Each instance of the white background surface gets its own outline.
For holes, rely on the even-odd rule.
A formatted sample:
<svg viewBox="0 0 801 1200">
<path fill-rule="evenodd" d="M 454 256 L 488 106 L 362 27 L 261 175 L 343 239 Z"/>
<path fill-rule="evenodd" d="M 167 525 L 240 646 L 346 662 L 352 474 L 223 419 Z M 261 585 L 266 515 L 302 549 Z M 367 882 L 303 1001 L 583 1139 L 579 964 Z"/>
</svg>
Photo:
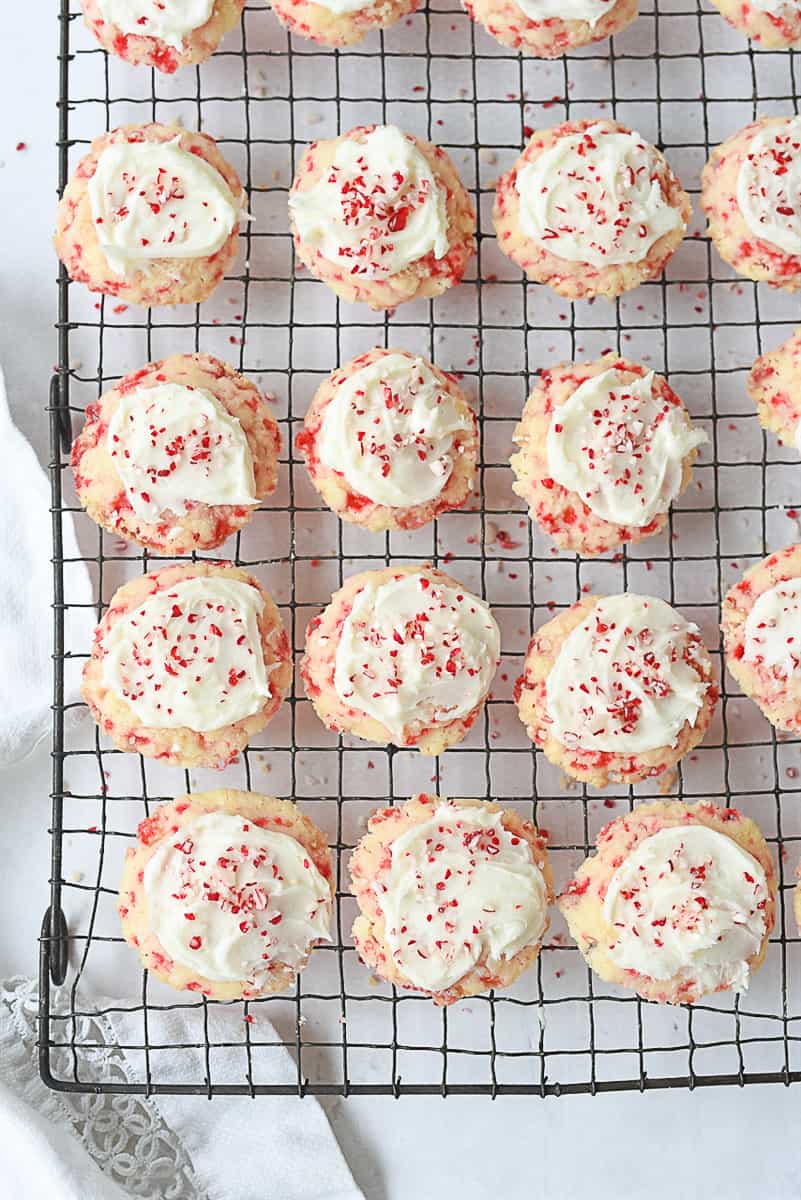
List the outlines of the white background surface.
<svg viewBox="0 0 801 1200">
<path fill-rule="evenodd" d="M 435 1197 L 603 1197 L 676 1197 L 781 1198 L 801 1195 L 801 1148 L 798 1141 L 801 1089 L 753 1088 L 744 1091 L 711 1089 L 691 1095 L 685 1092 L 539 1100 L 518 1098 L 425 1100 L 354 1099 L 327 1103 L 329 1112 L 356 1177 L 371 1200 L 431 1200 Z M 17 5 L 5 0 L 0 75 L 0 217 L 3 246 L 0 274 L 0 353 L 15 417 L 46 461 L 46 391 L 55 349 L 55 262 L 49 247 L 56 183 L 56 21 L 54 0 Z M 49 763 L 45 746 L 27 764 L 0 774 L 3 811 L 1 839 L 4 869 L 0 875 L 0 899 L 5 918 L 0 929 L 0 974 L 34 973 L 36 937 L 46 902 Z M 24 152 L 14 150 L 20 140 L 28 145 Z"/>
</svg>

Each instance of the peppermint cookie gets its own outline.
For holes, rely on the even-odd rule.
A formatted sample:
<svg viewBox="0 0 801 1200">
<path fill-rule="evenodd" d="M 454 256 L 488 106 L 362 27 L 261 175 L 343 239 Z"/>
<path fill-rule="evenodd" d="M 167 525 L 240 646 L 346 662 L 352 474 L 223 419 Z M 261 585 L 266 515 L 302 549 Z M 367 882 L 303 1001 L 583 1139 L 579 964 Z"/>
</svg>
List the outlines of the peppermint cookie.
<svg viewBox="0 0 801 1200">
<path fill-rule="evenodd" d="M 306 965 L 313 947 L 329 939 L 334 890 L 331 858 L 324 835 L 293 803 L 243 791 L 223 789 L 181 797 L 160 806 L 139 825 L 137 844 L 127 851 L 119 892 L 119 913 L 125 939 L 139 954 L 144 968 L 175 989 L 194 991 L 218 1001 L 245 1000 L 286 990 Z"/>
<path fill-rule="evenodd" d="M 760 708 L 771 724 L 777 728 L 798 734 L 801 730 L 801 544 L 795 544 L 771 555 L 748 570 L 741 581 L 730 590 L 724 599 L 721 624 L 727 666 L 741 688 Z"/>
<path fill-rule="evenodd" d="M 230 563 L 199 562 L 172 566 L 137 578 L 118 589 L 95 633 L 92 653 L 84 668 L 82 692 L 96 722 L 118 748 L 187 768 L 226 766 L 274 716 L 292 679 L 292 662 L 288 638 L 273 600 L 255 579 Z"/>
<path fill-rule="evenodd" d="M 446 574 L 430 566 L 407 565 L 364 572 L 348 579 L 321 615 L 309 624 L 301 669 L 307 693 L 319 717 L 328 728 L 379 743 L 418 748 L 424 754 L 435 755 L 463 739 L 484 706 L 500 657 L 500 632 L 488 606 Z"/>
<path fill-rule="evenodd" d="M 627 593 L 609 597 L 587 596 L 540 628 L 530 641 L 522 675 L 516 686 L 517 709 L 531 739 L 544 751 L 547 759 L 575 778 L 602 788 L 612 782 L 632 783 L 663 774 L 701 741 L 712 717 L 718 696 L 709 656 L 696 628 L 661 599 Z"/>
<path fill-rule="evenodd" d="M 476 420 L 456 381 L 422 358 L 401 351 L 373 349 L 334 371 L 318 390 L 306 414 L 303 430 L 297 435 L 296 448 L 304 456 L 312 482 L 328 506 L 342 518 L 374 531 L 419 528 L 444 511 L 461 506 L 470 494 L 475 474 L 478 445 Z"/>
<path fill-rule="evenodd" d="M 646 804 L 608 824 L 599 834 L 596 854 L 586 859 L 557 902 L 588 965 L 605 981 L 634 989 L 642 998 L 661 1003 L 692 1003 L 720 991 L 744 992 L 763 959 L 774 922 L 777 890 L 773 864 L 764 837 L 756 825 L 735 810 L 704 802 L 690 807 L 677 801 Z"/>
<path fill-rule="evenodd" d="M 522 156 L 498 181 L 493 218 L 500 249 L 532 279 L 546 284 L 570 300 L 601 295 L 611 298 L 659 275 L 683 238 L 691 212 L 691 201 L 659 151 L 625 126 L 610 120 L 571 121 L 533 134 Z"/>
<path fill-rule="evenodd" d="M 513 440 L 521 449 L 509 460 L 517 478 L 512 489 L 527 502 L 530 514 L 562 549 L 574 550 L 584 556 L 598 555 L 627 542 L 635 542 L 665 527 L 669 506 L 688 486 L 698 446 L 709 440 L 704 432 L 693 428 L 683 403 L 662 376 L 610 353 L 591 363 L 562 365 L 540 372 L 540 382 L 528 398 Z"/>
<path fill-rule="evenodd" d="M 81 0 L 86 24 L 104 49 L 131 64 L 156 68 L 168 74 L 174 73 L 179 67 L 203 62 L 213 54 L 223 37 L 238 22 L 246 0 Z"/>
<path fill-rule="evenodd" d="M 760 423 L 766 429 L 774 433 L 783 444 L 801 452 L 801 329 L 797 329 L 791 337 L 774 350 L 764 354 L 756 360 L 749 374 L 746 386 L 749 395 L 756 405 Z"/>
<path fill-rule="evenodd" d="M 796 0 L 711 0 L 729 23 L 757 43 L 763 50 L 774 50 L 788 48 L 798 48 L 801 43 L 801 4 Z"/>
<path fill-rule="evenodd" d="M 371 31 L 389 27 L 418 8 L 421 0 L 375 0 L 371 3 L 360 0 L 272 0 L 272 9 L 281 22 L 290 32 L 331 48 L 340 48 L 359 42 Z"/>
<path fill-rule="evenodd" d="M 73 444 L 71 459 L 78 498 L 93 520 L 108 530 L 170 556 L 217 547 L 248 522 L 261 499 L 275 491 L 280 437 L 278 427 L 258 389 L 232 368 L 209 355 L 176 355 L 129 374 L 87 409 L 86 424 Z"/>
<path fill-rule="evenodd" d="M 298 167 L 289 197 L 290 220 L 297 257 L 344 301 L 366 303 L 374 310 L 391 309 L 408 300 L 437 296 L 460 281 L 475 250 L 475 212 L 453 164 L 444 151 L 391 125 L 357 127 L 334 140 L 315 142 L 307 148 Z"/>
<path fill-rule="evenodd" d="M 715 149 L 704 169 L 702 177 L 701 205 L 708 220 L 708 232 L 722 258 L 742 276 L 794 292 L 801 284 L 801 117 L 763 118 L 748 125 Z"/>
<path fill-rule="evenodd" d="M 394 986 L 420 991 L 442 1006 L 481 992 L 509 986 L 536 961 L 548 924 L 548 905 L 553 902 L 552 879 L 544 841 L 533 824 L 516 813 L 485 801 L 444 799 L 419 793 L 399 808 L 378 809 L 369 820 L 368 829 L 351 858 L 352 889 L 361 911 L 353 926 L 353 940 L 362 962 Z"/>
<path fill-rule="evenodd" d="M 86 283 L 90 289 L 146 306 L 202 302 L 215 290 L 236 254 L 244 194 L 238 176 L 208 135 L 157 124 L 124 126 L 95 139 L 66 188 L 57 210 L 56 252 L 73 280 Z"/>
<path fill-rule="evenodd" d="M 555 0 L 463 0 L 463 5 L 470 16 L 501 44 L 538 58 L 555 58 L 584 45 L 604 40 L 621 31 L 637 17 L 639 0 L 567 0 L 566 4 Z"/>
</svg>

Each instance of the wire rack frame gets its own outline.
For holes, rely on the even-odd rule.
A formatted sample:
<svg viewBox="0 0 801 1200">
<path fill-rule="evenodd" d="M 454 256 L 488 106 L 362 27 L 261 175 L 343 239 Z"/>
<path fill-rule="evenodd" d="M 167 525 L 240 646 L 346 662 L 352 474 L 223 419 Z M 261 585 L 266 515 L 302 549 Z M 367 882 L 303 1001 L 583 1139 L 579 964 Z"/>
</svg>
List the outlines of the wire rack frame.
<svg viewBox="0 0 801 1200">
<path fill-rule="evenodd" d="M 291 998 L 244 1003 L 241 1038 L 214 1041 L 210 1002 L 164 998 L 147 975 L 104 1010 L 88 1002 L 82 984 L 93 956 L 122 942 L 118 930 L 103 933 L 102 912 L 115 898 L 103 864 L 133 838 L 137 821 L 171 792 L 151 786 L 149 764 L 138 759 L 138 787 L 111 788 L 107 768 L 124 758 L 95 731 L 77 748 L 69 740 L 65 676 L 87 653 L 68 644 L 65 621 L 71 610 L 62 520 L 79 514 L 65 478 L 73 421 L 83 413 L 75 389 L 101 393 L 117 375 L 107 362 L 112 330 L 136 333 L 149 358 L 165 333 L 207 350 L 211 334 L 228 336 L 236 366 L 250 372 L 249 348 L 259 336 L 289 326 L 288 361 L 279 373 L 288 399 L 282 465 L 289 485 L 269 516 L 287 518 L 286 553 L 255 557 L 240 532 L 229 558 L 251 569 L 287 569 L 289 585 L 283 608 L 296 649 L 315 604 L 305 596 L 310 567 L 331 566 L 336 587 L 350 571 L 399 560 L 389 534 L 364 550 L 338 522 L 333 546 L 307 547 L 300 522 L 324 511 L 303 493 L 302 468 L 291 448 L 299 384 L 306 373 L 297 344 L 308 331 L 333 334 L 333 364 L 344 360 L 349 326 L 361 325 L 336 301 L 333 318 L 308 320 L 293 267 L 253 271 L 260 242 L 289 244 L 288 231 L 266 232 L 253 222 L 243 229 L 244 267 L 232 277 L 242 296 L 238 318 L 209 321 L 202 310 L 118 319 L 111 301 L 102 298 L 86 317 L 62 268 L 59 275 L 58 362 L 50 400 L 54 583 L 54 685 L 51 894 L 40 940 L 40 1071 L 49 1087 L 76 1092 L 156 1092 L 218 1094 L 557 1094 L 801 1080 L 801 944 L 792 927 L 788 856 L 797 857 L 801 828 L 795 818 L 798 742 L 777 738 L 764 722 L 740 728 L 740 698 L 722 677 L 721 717 L 703 748 L 717 762 L 717 786 L 709 787 L 687 762 L 678 771 L 668 794 L 686 800 L 709 797 L 746 807 L 759 791 L 761 821 L 778 862 L 780 909 L 769 954 L 770 989 L 675 1010 L 670 1024 L 653 1019 L 665 1011 L 599 984 L 558 934 L 547 944 L 524 989 L 474 999 L 467 1039 L 457 1013 L 436 1012 L 421 998 L 354 984 L 355 953 L 348 937 L 346 856 L 355 841 L 350 806 L 364 806 L 367 793 L 354 786 L 381 757 L 390 803 L 408 796 L 406 754 L 329 738 L 325 752 L 334 764 L 325 786 L 308 793 L 301 762 L 321 750 L 307 735 L 302 690 L 296 685 L 288 699 L 287 794 L 311 799 L 326 814 L 336 864 L 337 939 L 314 956 L 328 967 L 324 988 L 302 975 Z M 629 104 L 648 103 L 657 114 L 654 139 L 673 161 L 683 150 L 697 157 L 690 191 L 717 136 L 712 117 L 730 104 L 744 115 L 731 128 L 764 111 L 797 111 L 797 56 L 758 54 L 734 34 L 708 54 L 706 30 L 721 17 L 686 0 L 661 0 L 652 21 L 653 42 L 644 49 L 621 38 L 558 63 L 553 97 L 530 101 L 534 64 L 495 45 L 446 2 L 415 18 L 415 44 L 398 52 L 392 31 L 364 48 L 322 56 L 334 72 L 335 93 L 304 96 L 333 110 L 339 132 L 354 124 L 346 80 L 354 64 L 379 71 L 378 115 L 385 121 L 394 114 L 391 76 L 398 63 L 421 72 L 404 104 L 424 119 L 414 130 L 444 145 L 448 110 L 465 117 L 471 137 L 458 141 L 460 171 L 472 176 L 479 217 L 477 266 L 464 285 L 473 295 L 474 352 L 457 366 L 475 392 L 482 435 L 479 496 L 468 515 L 476 531 L 454 557 L 435 534 L 433 551 L 404 553 L 469 573 L 484 595 L 493 593 L 499 556 L 507 580 L 519 580 L 513 600 L 490 598 L 502 624 L 524 611 L 527 631 L 589 589 L 586 562 L 558 559 L 568 592 L 553 602 L 542 589 L 558 566 L 550 548 L 522 518 L 518 542 L 498 548 L 495 523 L 513 514 L 494 488 L 495 472 L 509 469 L 497 445 L 514 415 L 495 405 L 495 394 L 509 382 L 519 402 L 535 369 L 551 360 L 527 336 L 534 325 L 576 358 L 587 342 L 624 352 L 655 338 L 674 385 L 704 392 L 711 458 L 700 467 L 704 504 L 688 496 L 672 514 L 665 539 L 610 558 L 620 589 L 641 590 L 651 571 L 665 600 L 680 604 L 689 576 L 709 574 L 710 598 L 692 601 L 693 614 L 713 630 L 730 573 L 779 545 L 775 515 L 790 516 L 801 489 L 776 504 L 773 472 L 798 470 L 762 433 L 746 464 L 728 434 L 754 414 L 733 387 L 745 364 L 722 353 L 718 334 L 762 347 L 762 332 L 795 321 L 793 313 L 750 284 L 737 285 L 703 239 L 695 241 L 693 269 L 669 267 L 666 278 L 636 291 L 654 303 L 615 302 L 605 324 L 594 321 L 591 306 L 544 307 L 543 292 L 492 257 L 490 155 L 516 157 L 536 110 L 542 125 L 601 109 L 625 120 Z M 510 708 L 510 689 L 491 697 L 479 727 L 463 746 L 434 762 L 429 790 L 446 791 L 449 762 L 458 755 L 469 771 L 471 795 L 507 796 L 550 830 L 567 804 L 573 816 L 551 842 L 551 854 L 575 865 L 592 847 L 603 808 L 629 809 L 648 789 L 620 787 L 600 802 L 583 787 L 567 791 L 525 739 L 512 737 L 497 750 L 495 720 Z M 286 196 L 287 187 L 259 185 L 254 158 L 270 145 L 289 145 L 293 162 L 315 132 L 300 128 L 295 82 L 315 48 L 287 39 L 280 49 L 251 46 L 251 20 L 266 20 L 262 4 L 246 5 L 239 49 L 218 51 L 216 61 L 242 70 L 241 135 L 218 138 L 224 150 L 240 149 L 251 205 L 268 192 Z M 82 107 L 98 105 L 106 128 L 114 128 L 116 105 L 130 101 L 147 121 L 170 109 L 153 73 L 145 97 L 116 94 L 109 59 L 98 48 L 74 47 L 77 0 L 60 0 L 59 189 L 67 183 L 72 154 L 89 140 L 73 128 Z M 142 1056 L 141 1081 L 122 1084 L 92 1075 L 91 1046 L 82 1042 L 84 1017 L 120 1011 L 141 1017 L 142 1038 L 125 1048 Z M 184 1081 L 159 1079 L 157 1046 L 147 1031 L 161 1014 L 177 1009 L 194 1016 L 200 1072 Z M 386 315 L 366 322 L 377 344 L 419 335 L 432 358 L 444 338 L 465 325 L 443 302 L 425 303 L 424 316 Z M 254 129 L 261 96 L 254 65 L 283 63 L 289 126 L 286 136 L 266 137 Z M 96 551 L 80 554 L 95 570 L 98 620 L 108 600 L 106 580 L 122 564 L 145 571 L 159 565 L 159 556 L 119 547 L 95 531 Z M 289 1083 L 270 1083 L 254 1013 L 284 1013 L 277 1037 L 294 1055 L 297 1076 Z M 182 71 L 178 98 L 195 109 L 198 128 L 206 128 L 204 105 L 230 105 L 234 97 L 205 92 L 201 68 Z M 497 101 L 518 114 L 519 132 L 509 140 L 481 137 L 482 113 Z M 67 852 L 77 837 L 90 840 L 97 870 L 89 883 L 67 875 Z M 78 61 L 100 63 L 102 95 L 78 95 L 71 85 Z M 288 289 L 288 311 L 275 317 L 257 312 L 253 291 L 263 286 Z M 733 64 L 746 73 L 748 96 L 718 95 L 712 74 Z M 598 65 L 609 88 L 572 97 L 577 62 Z M 693 103 L 703 119 L 696 141 L 671 134 L 673 113 Z M 258 761 L 274 747 L 253 745 L 240 756 L 242 786 L 260 790 Z M 483 105 L 480 72 L 486 64 L 516 86 Z M 242 1054 L 241 1083 L 215 1081 L 215 1055 Z M 64 781 L 67 763 L 96 771 L 96 788 L 77 791 Z M 97 370 L 86 372 L 71 356 L 77 337 L 93 339 Z M 502 336 L 517 322 L 522 330 L 522 359 L 505 363 Z M 679 526 L 702 519 L 707 538 L 678 553 Z M 676 71 L 693 60 L 701 95 L 669 85 Z M 629 70 L 639 63 L 652 70 L 650 92 L 629 95 Z M 731 521 L 748 518 L 757 543 L 731 548 Z M 308 1034 L 306 1013 L 318 1003 L 330 1006 L 336 1017 Z M 742 759 L 759 755 L 766 773 L 757 787 L 741 775 Z M 576 1037 L 552 1044 L 551 1025 L 576 1014 Z M 360 1033 L 360 1012 L 381 1011 L 381 1036 Z M 460 41 L 459 54 L 434 47 L 443 21 Z M 442 95 L 437 71 L 456 72 L 464 87 Z M 64 912 L 76 895 L 87 915 L 75 928 Z M 730 312 L 729 293 L 734 285 L 752 307 Z M 701 302 L 677 310 L 672 301 L 689 288 Z M 687 343 L 704 349 L 694 364 L 675 349 Z M 380 1056 L 381 1069 L 362 1070 L 365 1053 Z M 417 1054 L 428 1064 L 418 1076 L 405 1067 Z M 501 786 L 506 771 L 515 775 L 509 794 Z M 665 27 L 681 34 L 663 47 Z M 524 643 L 508 656 L 519 667 Z M 98 824 L 85 826 L 89 804 Z M 721 665 L 720 640 L 710 646 Z"/>
</svg>

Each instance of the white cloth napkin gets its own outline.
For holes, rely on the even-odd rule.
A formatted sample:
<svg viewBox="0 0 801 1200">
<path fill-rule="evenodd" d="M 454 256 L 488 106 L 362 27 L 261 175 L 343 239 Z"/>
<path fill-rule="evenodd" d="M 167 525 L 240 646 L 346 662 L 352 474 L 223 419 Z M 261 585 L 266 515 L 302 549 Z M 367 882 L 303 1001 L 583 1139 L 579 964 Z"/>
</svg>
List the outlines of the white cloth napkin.
<svg viewBox="0 0 801 1200">
<path fill-rule="evenodd" d="M 49 729 L 51 721 L 52 683 L 52 574 L 50 486 L 32 448 L 12 422 L 7 399 L 4 378 L 0 368 L 0 446 L 4 447 L 0 478 L 0 682 L 0 766 L 9 765 L 25 757 Z M 68 600 L 74 604 L 92 604 L 89 576 L 84 563 L 70 567 Z M 70 612 L 68 645 L 89 644 L 93 620 L 91 609 L 77 609 Z M 72 520 L 64 519 L 64 557 L 77 558 L 79 553 Z"/>
<path fill-rule="evenodd" d="M 36 992 L 33 982 L 16 979 L 0 987 L 0 1143 L 3 1159 L 1 1193 L 33 1200 L 174 1200 L 365 1200 L 351 1175 L 319 1104 L 312 1097 L 220 1097 L 209 1102 L 204 1096 L 93 1096 L 50 1092 L 39 1079 L 36 1064 Z M 96 1045 L 88 1073 L 84 1059 L 83 1073 L 108 1081 L 144 1082 L 143 1063 L 136 1052 L 120 1050 L 120 1044 L 142 1042 L 141 1015 L 117 1014 L 78 1020 L 76 1039 L 82 1046 Z M 147 1035 L 152 1046 L 197 1041 L 198 1024 L 190 1025 L 184 1013 L 150 1010 Z M 202 1051 L 158 1050 L 158 1079 L 201 1079 L 205 1071 Z M 242 1042 L 241 1007 L 209 1007 L 208 1032 L 210 1042 Z M 213 1050 L 212 1076 L 217 1083 L 243 1083 L 242 1058 L 233 1050 Z M 294 1082 L 296 1068 L 284 1047 L 270 1047 L 270 1082 Z M 55 1073 L 68 1078 L 72 1068 L 69 1050 L 53 1051 Z M 261 1016 L 257 1028 L 259 1042 L 274 1038 L 271 1028 Z M 95 1005 L 100 1010 L 114 1006 L 104 999 Z"/>
</svg>

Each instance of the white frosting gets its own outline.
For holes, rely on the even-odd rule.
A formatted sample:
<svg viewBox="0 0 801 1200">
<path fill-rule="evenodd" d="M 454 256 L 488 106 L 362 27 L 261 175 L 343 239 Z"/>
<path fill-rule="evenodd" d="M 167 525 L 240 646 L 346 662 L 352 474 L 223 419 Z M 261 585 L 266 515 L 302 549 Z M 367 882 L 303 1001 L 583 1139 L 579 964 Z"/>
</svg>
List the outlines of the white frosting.
<svg viewBox="0 0 801 1200">
<path fill-rule="evenodd" d="M 317 443 L 320 462 L 342 474 L 353 489 L 375 503 L 404 508 L 424 503 L 439 496 L 453 471 L 453 436 L 470 424 L 424 360 L 397 353 L 385 355 L 354 373 L 340 385 L 325 410 Z"/>
<path fill-rule="evenodd" d="M 600 599 L 587 618 L 568 635 L 546 680 L 547 706 L 554 736 L 570 749 L 633 754 L 675 745 L 684 723 L 694 726 L 708 686 L 685 659 L 690 635 L 699 630 L 661 599 L 627 593 Z M 689 646 L 689 655 L 697 662 L 695 647 Z"/>
<path fill-rule="evenodd" d="M 211 16 L 215 0 L 98 0 L 98 6 L 105 22 L 115 25 L 124 35 L 146 36 L 160 39 L 177 50 L 181 50 L 186 36 L 206 24 Z"/>
<path fill-rule="evenodd" d="M 327 10 L 337 15 L 342 15 L 354 13 L 370 6 L 376 1 L 374 0 L 313 0 L 313 2 L 318 4 Z"/>
<path fill-rule="evenodd" d="M 305 848 L 291 835 L 254 825 L 253 819 L 217 810 L 194 818 L 159 846 L 145 866 L 143 883 L 148 905 L 149 926 L 170 958 L 209 980 L 219 982 L 243 981 L 257 988 L 265 981 L 272 964 L 285 964 L 294 970 L 303 963 L 315 941 L 329 939 L 332 892 Z"/>
<path fill-rule="evenodd" d="M 387 728 L 396 744 L 406 744 L 428 726 L 449 723 L 472 712 L 485 699 L 499 661 L 500 633 L 488 606 L 468 591 L 434 582 L 422 571 L 378 584 L 370 579 L 358 593 L 342 628 L 335 658 L 334 687 L 344 704 L 370 715 Z"/>
<path fill-rule="evenodd" d="M 547 435 L 546 448 L 549 473 L 561 485 L 580 496 L 595 515 L 618 525 L 641 527 L 649 524 L 655 516 L 666 511 L 681 489 L 684 459 L 694 448 L 708 440 L 705 432 L 691 428 L 682 410 L 654 392 L 653 371 L 641 378 L 632 378 L 615 368 L 585 380 L 554 412 Z"/>
<path fill-rule="evenodd" d="M 545 882 L 526 841 L 504 828 L 501 814 L 484 808 L 441 802 L 430 820 L 414 825 L 390 844 L 390 866 L 379 874 L 374 888 L 385 920 L 385 938 L 396 965 L 413 984 L 435 993 L 454 985 L 480 961 L 491 971 L 502 961 L 510 959 L 525 947 L 539 945 L 547 924 L 547 894 Z"/>
<path fill-rule="evenodd" d="M 142 605 L 117 618 L 102 639 L 104 684 L 131 707 L 143 727 L 172 729 L 185 727 L 199 732 L 214 731 L 258 712 L 271 692 L 257 622 L 265 604 L 259 591 L 248 583 L 220 576 L 189 578 L 151 595 Z"/>
<path fill-rule="evenodd" d="M 664 199 L 659 178 L 663 170 L 654 148 L 633 132 L 621 132 L 596 124 L 581 132 L 565 135 L 517 171 L 516 186 L 519 197 L 519 223 L 524 236 L 542 242 L 550 253 L 567 261 L 582 262 L 601 267 L 642 261 L 658 239 L 682 225 L 682 215 Z"/>
<path fill-rule="evenodd" d="M 108 426 L 106 445 L 135 514 L 144 521 L 155 523 L 166 512 L 184 516 L 193 504 L 220 505 L 256 505 L 252 455 L 242 426 L 209 390 L 165 382 L 152 387 L 135 388 L 123 394 Z"/>
<path fill-rule="evenodd" d="M 198 156 L 181 148 L 179 136 L 169 142 L 113 142 L 102 151 L 87 187 L 98 243 L 113 272 L 124 276 L 146 260 L 205 258 L 219 251 L 236 225 L 240 214 L 239 205 L 219 171 Z"/>
<path fill-rule="evenodd" d="M 801 118 L 795 117 L 763 128 L 752 138 L 739 170 L 737 182 L 737 203 L 747 226 L 754 235 L 791 255 L 801 254 Z"/>
<path fill-rule="evenodd" d="M 782 20 L 791 20 L 797 17 L 801 8 L 797 0 L 749 0 L 751 8 L 768 14 Z"/>
<path fill-rule="evenodd" d="M 563 21 L 586 21 L 592 29 L 614 6 L 617 0 L 515 0 L 516 4 L 529 19 L 536 22 L 543 22 L 556 19 Z"/>
<path fill-rule="evenodd" d="M 289 198 L 290 212 L 302 241 L 351 275 L 382 279 L 394 275 L 432 252 L 437 260 L 448 254 L 448 223 L 445 193 L 418 147 L 395 125 L 377 126 L 361 143 L 348 138 L 338 143 L 332 165 L 310 189 L 301 190 L 294 186 Z"/>
<path fill-rule="evenodd" d="M 773 670 L 782 677 L 790 677 L 801 670 L 801 578 L 794 578 L 778 584 L 763 593 L 758 597 L 748 615 L 745 624 L 745 661 L 756 663 Z"/>
<path fill-rule="evenodd" d="M 694 982 L 703 993 L 726 987 L 742 992 L 748 986 L 750 970 L 747 960 L 759 951 L 765 932 L 765 905 L 769 894 L 764 870 L 757 860 L 729 836 L 704 826 L 694 824 L 663 829 L 640 842 L 612 875 L 604 902 L 604 918 L 615 930 L 616 938 L 608 953 L 617 966 L 656 980 L 680 979 Z"/>
</svg>

